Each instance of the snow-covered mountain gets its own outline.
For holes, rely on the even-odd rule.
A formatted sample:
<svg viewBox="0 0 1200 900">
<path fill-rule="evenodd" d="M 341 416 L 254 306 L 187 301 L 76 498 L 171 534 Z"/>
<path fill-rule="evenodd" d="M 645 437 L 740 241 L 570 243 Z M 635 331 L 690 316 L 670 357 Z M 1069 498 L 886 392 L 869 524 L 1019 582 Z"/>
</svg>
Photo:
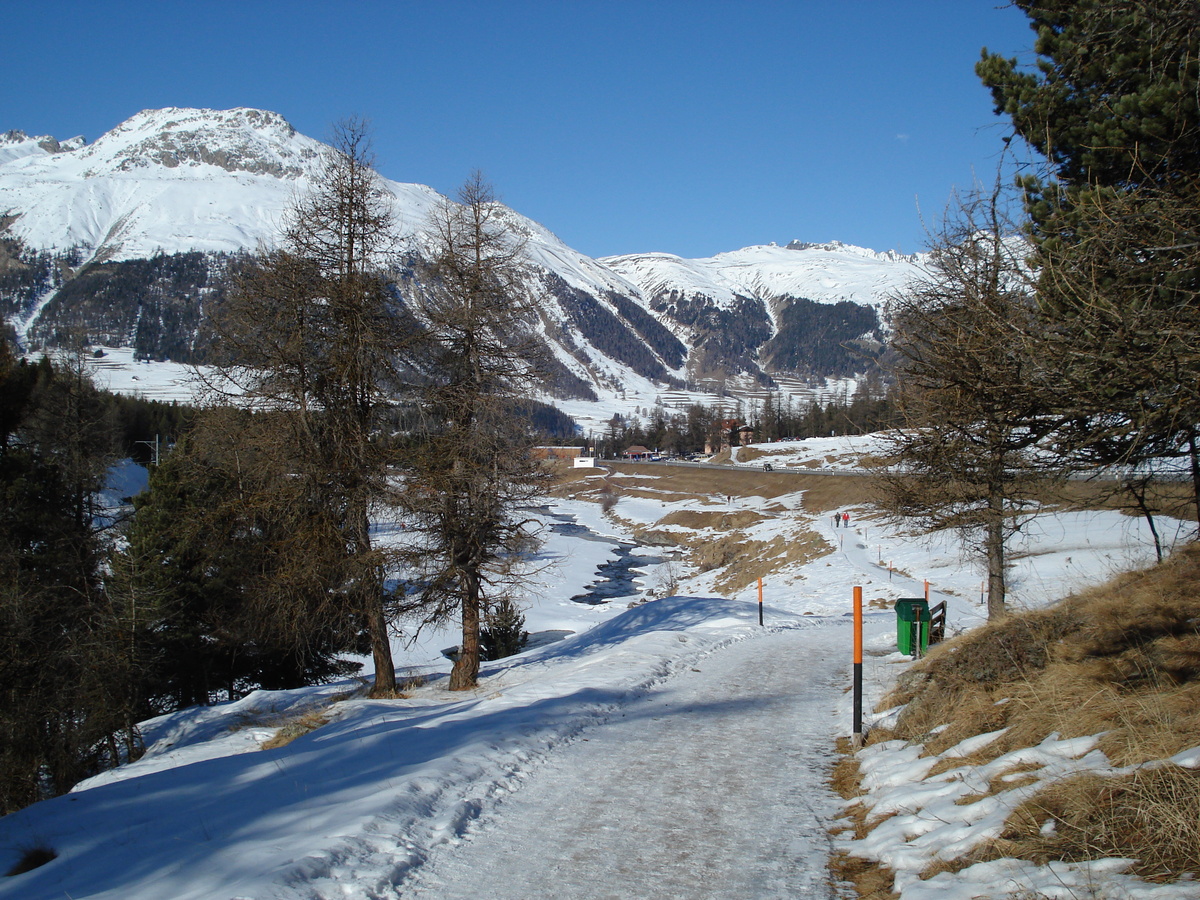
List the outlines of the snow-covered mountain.
<svg viewBox="0 0 1200 900">
<path fill-rule="evenodd" d="M 802 296 L 822 303 L 853 302 L 878 306 L 910 277 L 917 258 L 891 252 L 881 253 L 837 242 L 818 244 L 794 241 L 782 247 L 775 244 L 749 247 L 704 259 L 685 259 L 666 253 L 636 254 L 603 258 L 601 262 L 637 284 L 651 298 L 675 291 L 709 296 L 720 305 L 726 306 L 736 296 L 753 296 L 767 301 Z"/>
<path fill-rule="evenodd" d="M 136 348 L 148 357 L 201 358 L 204 305 L 220 301 L 229 256 L 273 243 L 288 205 L 308 186 L 326 147 L 296 131 L 277 113 L 245 108 L 221 111 L 172 108 L 140 112 L 93 142 L 27 136 L 17 130 L 0 135 L 0 308 L 31 347 L 60 341 L 67 323 L 84 324 L 93 342 Z M 656 253 L 594 260 L 572 249 L 541 225 L 508 209 L 509 222 L 523 238 L 532 273 L 530 287 L 541 300 L 542 329 L 561 367 L 556 393 L 578 397 L 742 376 L 762 383 L 781 373 L 810 377 L 851 375 L 863 360 L 843 347 L 879 336 L 879 304 L 914 272 L 915 260 L 837 244 L 752 247 L 697 261 Z M 419 253 L 421 231 L 442 196 L 427 186 L 389 181 L 403 243 Z"/>
</svg>

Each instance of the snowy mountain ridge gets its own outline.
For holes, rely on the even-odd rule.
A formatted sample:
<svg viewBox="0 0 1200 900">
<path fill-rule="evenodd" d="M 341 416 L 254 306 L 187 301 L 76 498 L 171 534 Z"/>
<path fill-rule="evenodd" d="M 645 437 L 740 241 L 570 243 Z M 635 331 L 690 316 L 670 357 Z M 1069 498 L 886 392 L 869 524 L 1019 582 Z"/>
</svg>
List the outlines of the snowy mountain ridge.
<svg viewBox="0 0 1200 900">
<path fill-rule="evenodd" d="M 31 346 L 45 345 L 84 304 L 93 343 L 136 347 L 142 356 L 173 359 L 199 345 L 203 316 L 195 307 L 226 267 L 215 262 L 182 294 L 149 301 L 111 267 L 188 253 L 232 255 L 271 245 L 293 200 L 309 186 L 327 146 L 298 132 L 278 113 L 246 108 L 215 110 L 168 108 L 140 112 L 89 144 L 10 132 L 0 137 L 0 237 L 19 242 L 17 253 L 52 254 L 59 262 L 40 260 L 41 275 L 0 297 L 0 306 L 10 321 L 21 323 Z M 835 243 L 756 246 L 691 261 L 662 252 L 593 259 L 569 247 L 544 226 L 506 207 L 502 214 L 524 242 L 532 292 L 540 299 L 543 335 L 563 367 L 560 389 L 573 396 L 743 376 L 765 384 L 777 373 L 810 378 L 852 375 L 857 364 L 848 353 L 831 361 L 828 353 L 784 353 L 779 344 L 858 341 L 878 333 L 881 305 L 918 269 L 916 259 Z M 384 179 L 394 198 L 400 242 L 419 254 L 427 218 L 446 199 L 430 187 Z M 866 312 L 831 333 L 823 317 L 838 318 L 812 305 L 852 303 Z M 108 313 L 91 298 L 118 293 L 112 286 L 79 283 L 79 277 L 121 282 L 124 311 Z M 187 334 L 167 334 L 185 319 L 192 323 Z M 159 271 L 159 282 L 174 276 Z"/>
<path fill-rule="evenodd" d="M 920 269 L 920 256 L 903 256 L 892 251 L 882 253 L 835 241 L 817 244 L 794 241 L 783 247 L 775 244 L 753 246 L 718 254 L 708 259 L 686 259 L 666 253 L 634 254 L 603 258 L 601 262 L 637 284 L 651 298 L 673 291 L 708 296 L 724 307 L 734 296 L 748 296 L 768 300 L 799 296 L 827 303 L 847 301 L 881 307 L 889 294 L 897 290 Z"/>
</svg>

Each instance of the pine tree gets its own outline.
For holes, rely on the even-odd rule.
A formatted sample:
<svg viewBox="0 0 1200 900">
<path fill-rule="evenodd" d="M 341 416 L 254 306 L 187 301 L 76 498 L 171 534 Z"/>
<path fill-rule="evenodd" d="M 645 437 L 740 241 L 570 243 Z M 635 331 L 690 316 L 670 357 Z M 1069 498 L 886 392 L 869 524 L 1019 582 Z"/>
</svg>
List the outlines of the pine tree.
<svg viewBox="0 0 1200 900">
<path fill-rule="evenodd" d="M 1200 526 L 1200 268 L 1200 20 L 1194 0 L 1148 0 L 1137 4 L 1108 0 L 1017 0 L 1036 33 L 1037 71 L 1023 70 L 1016 61 L 985 53 L 976 70 L 995 98 L 997 112 L 1011 117 L 1015 131 L 1047 158 L 1048 178 L 1023 178 L 1036 253 L 1032 263 L 1040 275 L 1038 294 L 1045 317 L 1042 357 L 1057 364 L 1061 389 L 1058 413 L 1073 424 L 1060 435 L 1059 448 L 1095 465 L 1122 465 L 1139 477 L 1153 477 L 1164 460 L 1179 456 L 1190 465 L 1196 518 Z"/>
<path fill-rule="evenodd" d="M 1024 70 L 1017 61 L 984 52 L 975 70 L 994 96 L 996 112 L 1010 117 L 1015 131 L 1048 161 L 1054 182 L 1026 179 L 1033 194 L 1031 213 L 1038 228 L 1099 188 L 1128 189 L 1145 186 L 1167 191 L 1193 184 L 1200 171 L 1200 21 L 1194 0 L 1144 0 L 1135 4 L 1113 0 L 1014 0 L 1026 14 L 1035 33 L 1036 71 Z M 1056 234 L 1057 224 L 1045 233 Z"/>
</svg>

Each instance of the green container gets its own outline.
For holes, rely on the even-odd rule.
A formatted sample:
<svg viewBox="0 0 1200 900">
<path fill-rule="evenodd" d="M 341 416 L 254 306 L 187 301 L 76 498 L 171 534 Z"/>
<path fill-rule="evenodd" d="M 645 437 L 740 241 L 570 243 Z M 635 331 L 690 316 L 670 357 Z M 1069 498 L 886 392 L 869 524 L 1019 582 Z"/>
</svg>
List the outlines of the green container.
<svg viewBox="0 0 1200 900">
<path fill-rule="evenodd" d="M 923 656 L 928 649 L 931 617 L 928 601 L 923 598 L 901 598 L 894 603 L 897 616 L 897 645 L 900 652 L 912 656 Z"/>
</svg>

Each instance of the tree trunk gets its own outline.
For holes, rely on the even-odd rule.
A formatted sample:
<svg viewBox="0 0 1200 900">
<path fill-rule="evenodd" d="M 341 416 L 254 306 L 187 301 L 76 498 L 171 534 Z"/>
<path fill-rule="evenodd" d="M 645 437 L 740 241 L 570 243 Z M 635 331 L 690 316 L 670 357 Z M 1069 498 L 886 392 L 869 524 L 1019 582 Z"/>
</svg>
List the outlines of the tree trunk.
<svg viewBox="0 0 1200 900">
<path fill-rule="evenodd" d="M 989 504 L 991 515 L 985 529 L 985 549 L 987 564 L 987 607 L 989 620 L 998 619 L 1006 614 L 1006 588 L 1004 520 L 1003 499 L 994 496 Z"/>
<path fill-rule="evenodd" d="M 449 690 L 466 690 L 475 687 L 477 683 L 480 663 L 480 589 L 478 575 L 471 571 L 464 579 L 465 588 L 462 604 L 462 641 L 458 658 L 455 662 L 450 677 Z"/>
<path fill-rule="evenodd" d="M 375 675 L 375 680 L 370 694 L 374 697 L 393 697 L 397 690 L 395 667 L 391 652 L 387 621 L 383 601 L 383 574 L 375 563 L 369 563 L 360 574 L 361 581 L 356 587 L 370 637 Z M 369 516 L 366 501 L 353 502 L 350 514 L 354 531 L 353 548 L 354 556 L 370 558 L 371 546 Z"/>
<path fill-rule="evenodd" d="M 1148 481 L 1131 481 L 1125 484 L 1125 490 L 1133 497 L 1135 505 L 1145 519 L 1153 537 L 1155 545 L 1157 561 L 1162 563 L 1163 557 L 1163 552 L 1161 540 L 1155 522 L 1153 513 L 1147 501 Z"/>
<path fill-rule="evenodd" d="M 1200 448 L 1198 450 L 1196 429 L 1194 427 L 1189 431 L 1188 440 L 1190 466 L 1193 488 L 1193 497 L 1198 527 L 1200 525 Z"/>
<path fill-rule="evenodd" d="M 395 667 L 391 652 L 386 619 L 380 598 L 377 597 L 367 612 L 369 633 L 371 638 L 372 654 L 375 671 L 375 680 L 370 694 L 374 697 L 393 697 L 397 691 Z"/>
</svg>

